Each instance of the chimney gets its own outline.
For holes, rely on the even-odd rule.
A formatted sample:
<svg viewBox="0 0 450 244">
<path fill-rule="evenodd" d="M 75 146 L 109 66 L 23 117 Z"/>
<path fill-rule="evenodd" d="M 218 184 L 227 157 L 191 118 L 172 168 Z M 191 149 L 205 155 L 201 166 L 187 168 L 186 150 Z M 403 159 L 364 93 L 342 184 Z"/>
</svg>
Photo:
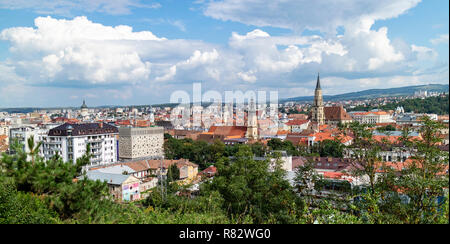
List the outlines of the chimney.
<svg viewBox="0 0 450 244">
<path fill-rule="evenodd" d="M 332 162 L 332 157 L 328 157 L 328 162 Z"/>
</svg>

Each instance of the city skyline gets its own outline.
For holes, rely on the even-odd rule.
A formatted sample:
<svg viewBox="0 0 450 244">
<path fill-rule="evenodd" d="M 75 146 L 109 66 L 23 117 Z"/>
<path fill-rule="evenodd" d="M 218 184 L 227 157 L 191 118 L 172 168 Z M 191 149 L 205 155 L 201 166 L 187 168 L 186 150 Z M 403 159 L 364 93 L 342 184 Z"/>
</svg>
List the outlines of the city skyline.
<svg viewBox="0 0 450 244">
<path fill-rule="evenodd" d="M 65 1 L 35 1 L 31 3 L 0 1 L 0 107 L 25 107 L 78 106 L 84 98 L 92 106 L 166 103 L 171 93 L 176 90 L 190 91 L 193 82 L 202 82 L 204 89 L 227 90 L 277 90 L 281 98 L 313 95 L 316 73 L 320 71 L 325 96 L 376 88 L 401 87 L 411 85 L 448 83 L 448 2 L 407 0 L 403 1 L 371 3 L 347 0 L 345 4 L 333 2 L 283 1 L 253 2 L 225 0 L 221 1 L 137 1 L 77 1 L 69 3 Z M 307 9 L 322 9 L 310 14 Z M 262 10 L 260 6 L 271 8 L 269 12 Z"/>
</svg>

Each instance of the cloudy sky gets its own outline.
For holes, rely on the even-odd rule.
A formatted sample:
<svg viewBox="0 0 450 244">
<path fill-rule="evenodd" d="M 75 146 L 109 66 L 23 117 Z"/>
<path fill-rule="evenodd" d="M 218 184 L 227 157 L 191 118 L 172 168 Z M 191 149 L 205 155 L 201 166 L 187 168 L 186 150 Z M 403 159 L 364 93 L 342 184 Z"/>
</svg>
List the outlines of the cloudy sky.
<svg viewBox="0 0 450 244">
<path fill-rule="evenodd" d="M 316 74 L 320 71 L 324 94 L 336 94 L 373 88 L 383 88 L 432 83 L 449 83 L 449 2 L 442 0 L 380 0 L 376 1 L 358 0 L 194 0 L 0 0 L 0 107 L 43 106 L 79 106 L 84 98 L 90 106 L 148 104 L 168 102 L 171 93 L 177 90 L 185 90 L 191 94 L 193 82 L 202 82 L 203 91 L 214 89 L 221 92 L 227 90 L 277 90 L 281 98 L 312 95 Z"/>
</svg>

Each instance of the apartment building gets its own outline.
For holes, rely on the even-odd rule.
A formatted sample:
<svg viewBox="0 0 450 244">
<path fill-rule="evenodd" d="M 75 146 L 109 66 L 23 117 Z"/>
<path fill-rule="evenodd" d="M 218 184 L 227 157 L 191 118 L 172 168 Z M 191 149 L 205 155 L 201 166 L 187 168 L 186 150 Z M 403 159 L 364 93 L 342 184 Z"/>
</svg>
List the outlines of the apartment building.
<svg viewBox="0 0 450 244">
<path fill-rule="evenodd" d="M 10 126 L 8 125 L 0 125 L 0 135 L 4 135 L 9 136 L 9 132 Z"/>
<path fill-rule="evenodd" d="M 49 130 L 48 136 L 43 138 L 42 155 L 47 160 L 57 154 L 65 161 L 69 161 L 75 163 L 77 159 L 81 157 L 86 153 L 87 146 L 89 143 L 92 156 L 90 166 L 103 165 L 113 163 L 117 161 L 117 142 L 116 135 L 118 135 L 118 128 L 106 123 L 95 123 L 73 124 L 66 123 L 62 125 Z"/>
<path fill-rule="evenodd" d="M 33 125 L 22 125 L 18 126 L 14 126 L 10 128 L 9 133 L 9 143 L 10 147 L 16 140 L 22 147 L 22 150 L 27 153 L 31 152 L 30 151 L 27 145 L 28 144 L 27 142 L 30 137 L 34 137 L 35 144 L 37 145 L 38 142 L 42 140 L 43 136 L 44 138 L 48 132 L 48 129 L 44 128 L 40 128 Z"/>
<path fill-rule="evenodd" d="M 131 127 L 121 127 L 118 129 L 119 133 L 119 158 L 127 160 L 141 158 L 154 158 L 161 157 L 163 152 L 164 134 L 164 127 L 145 127 L 141 128 Z"/>
</svg>

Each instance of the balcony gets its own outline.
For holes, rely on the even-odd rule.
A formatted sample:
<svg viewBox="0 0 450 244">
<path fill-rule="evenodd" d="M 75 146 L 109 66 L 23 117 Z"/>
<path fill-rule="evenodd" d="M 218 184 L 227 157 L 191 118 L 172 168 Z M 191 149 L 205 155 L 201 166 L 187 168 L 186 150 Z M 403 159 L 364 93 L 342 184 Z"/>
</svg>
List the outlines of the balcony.
<svg viewBox="0 0 450 244">
<path fill-rule="evenodd" d="M 102 147 L 102 145 L 100 144 L 91 144 L 91 149 L 101 149 Z"/>
<path fill-rule="evenodd" d="M 102 161 L 101 157 L 97 157 L 99 158 L 93 158 L 89 161 L 92 163 L 98 163 Z"/>
<path fill-rule="evenodd" d="M 43 143 L 50 144 L 61 144 L 62 141 L 47 141 Z"/>
<path fill-rule="evenodd" d="M 97 139 L 89 139 L 88 138 L 87 143 L 102 143 L 103 141 L 103 139 L 99 138 Z"/>
</svg>

